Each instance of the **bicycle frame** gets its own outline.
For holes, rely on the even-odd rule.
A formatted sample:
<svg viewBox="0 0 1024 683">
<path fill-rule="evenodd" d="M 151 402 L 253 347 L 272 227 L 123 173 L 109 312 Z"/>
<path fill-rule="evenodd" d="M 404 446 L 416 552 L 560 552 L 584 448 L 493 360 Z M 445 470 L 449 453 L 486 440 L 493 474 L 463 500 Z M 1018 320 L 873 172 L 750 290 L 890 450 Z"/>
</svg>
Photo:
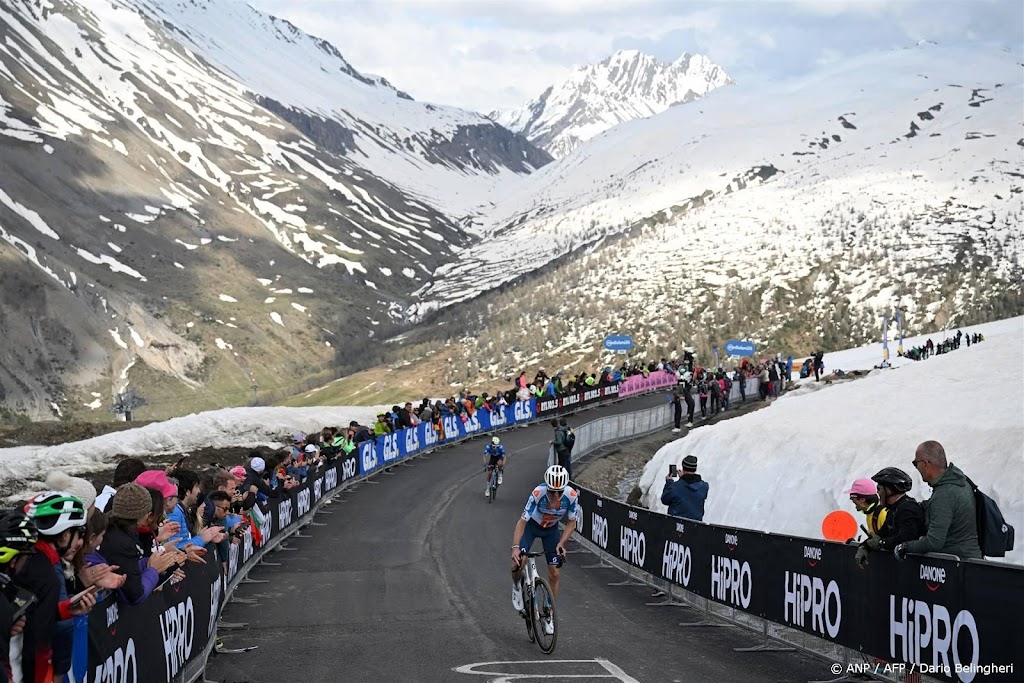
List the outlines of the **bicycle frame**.
<svg viewBox="0 0 1024 683">
<path fill-rule="evenodd" d="M 546 580 L 540 576 L 535 561 L 535 557 L 544 553 L 525 553 L 522 564 L 523 569 L 520 579 L 520 588 L 522 592 L 524 601 L 524 610 L 520 613 L 525 619 L 530 642 L 537 642 L 544 654 L 551 654 L 555 647 L 557 637 L 556 632 L 549 634 L 543 633 L 542 618 L 550 619 L 554 630 L 554 603 L 550 588 Z M 541 607 L 537 602 L 542 599 L 546 602 L 547 607 Z M 541 590 L 538 596 L 538 586 Z"/>
<path fill-rule="evenodd" d="M 488 486 L 490 491 L 489 502 L 492 503 L 496 497 L 496 493 L 498 488 L 498 467 L 491 465 L 486 465 L 485 470 L 489 471 Z"/>
</svg>

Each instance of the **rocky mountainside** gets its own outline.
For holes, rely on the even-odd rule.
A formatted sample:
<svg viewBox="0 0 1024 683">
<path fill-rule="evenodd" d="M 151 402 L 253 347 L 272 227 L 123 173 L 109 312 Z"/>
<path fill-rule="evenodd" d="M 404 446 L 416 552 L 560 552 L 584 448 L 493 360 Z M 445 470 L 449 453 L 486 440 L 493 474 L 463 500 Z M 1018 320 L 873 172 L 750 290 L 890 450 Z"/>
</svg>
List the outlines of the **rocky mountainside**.
<svg viewBox="0 0 1024 683">
<path fill-rule="evenodd" d="M 460 254 L 458 263 L 442 266 L 419 295 L 423 300 L 411 314 L 447 322 L 443 329 L 465 330 L 458 343 L 482 374 L 502 374 L 527 362 L 586 366 L 614 359 L 601 350 L 601 338 L 610 333 L 633 334 L 640 349 L 678 350 L 684 344 L 696 346 L 705 359 L 728 339 L 751 339 L 763 349 L 802 352 L 868 342 L 878 336 L 883 315 L 903 308 L 911 331 L 1024 314 L 1022 255 L 1024 251 L 1024 114 L 1021 57 L 985 46 L 920 46 L 839 63 L 793 83 L 731 86 L 698 103 L 621 125 L 515 184 L 477 226 L 488 238 Z M 439 315 L 431 311 L 471 300 L 471 314 L 458 307 Z"/>
<path fill-rule="evenodd" d="M 563 82 L 549 87 L 536 99 L 515 110 L 491 113 L 491 117 L 500 124 L 527 137 L 530 141 L 558 158 L 568 155 L 583 142 L 621 123 L 657 114 L 677 105 L 692 102 L 717 88 L 734 83 L 723 69 L 704 56 L 685 53 L 672 63 L 666 63 L 636 50 L 622 50 L 597 64 L 579 67 Z"/>
<path fill-rule="evenodd" d="M 36 417 L 107 411 L 112 395 L 130 384 L 149 400 L 148 418 L 247 401 L 257 391 L 329 376 L 335 367 L 402 318 L 412 292 L 471 239 L 459 221 L 501 183 L 542 166 L 551 158 L 525 140 L 475 113 L 415 101 L 380 78 L 360 74 L 333 46 L 241 3 L 224 0 L 11 0 L 0 5 L 0 336 L 0 401 L 3 411 Z"/>
</svg>

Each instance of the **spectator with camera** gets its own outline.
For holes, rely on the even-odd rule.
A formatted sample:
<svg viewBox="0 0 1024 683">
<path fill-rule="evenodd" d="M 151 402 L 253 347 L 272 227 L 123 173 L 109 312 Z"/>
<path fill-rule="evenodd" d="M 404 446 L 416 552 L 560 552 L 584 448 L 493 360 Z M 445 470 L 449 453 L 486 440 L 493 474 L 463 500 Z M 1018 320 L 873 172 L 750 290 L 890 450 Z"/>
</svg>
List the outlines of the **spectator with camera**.
<svg viewBox="0 0 1024 683">
<path fill-rule="evenodd" d="M 670 471 L 666 479 L 661 499 L 662 503 L 668 506 L 668 515 L 699 521 L 703 520 L 705 504 L 709 491 L 709 485 L 697 472 L 698 459 L 692 455 L 687 455 L 682 461 L 682 476 L 676 479 L 678 473 L 675 464 L 670 465 Z"/>
</svg>

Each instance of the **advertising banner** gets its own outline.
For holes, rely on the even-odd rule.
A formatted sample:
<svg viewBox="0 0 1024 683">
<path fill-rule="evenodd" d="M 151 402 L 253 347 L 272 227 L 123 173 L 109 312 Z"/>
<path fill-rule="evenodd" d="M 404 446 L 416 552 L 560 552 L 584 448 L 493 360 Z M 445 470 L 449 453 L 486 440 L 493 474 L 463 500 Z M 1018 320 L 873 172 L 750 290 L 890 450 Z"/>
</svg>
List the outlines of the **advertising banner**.
<svg viewBox="0 0 1024 683">
<path fill-rule="evenodd" d="M 604 348 L 611 351 L 625 352 L 634 349 L 634 342 L 631 336 L 625 335 L 609 335 L 604 338 L 603 345 Z"/>
<path fill-rule="evenodd" d="M 746 340 L 728 340 L 725 345 L 725 350 L 728 355 L 739 357 L 750 357 L 754 355 L 756 349 L 754 343 Z"/>
<path fill-rule="evenodd" d="M 120 605 L 114 593 L 106 591 L 89 615 L 89 666 L 86 678 L 87 683 L 168 681 L 180 673 L 187 661 L 204 648 L 210 637 L 220 606 L 222 586 L 219 563 L 212 562 L 204 565 L 190 565 L 185 580 L 175 584 L 168 583 L 139 606 Z"/>
<path fill-rule="evenodd" d="M 623 381 L 618 387 L 618 396 L 625 397 L 662 388 L 675 386 L 678 380 L 674 373 L 663 371 L 653 371 L 648 376 L 636 375 L 632 376 Z"/>
<path fill-rule="evenodd" d="M 898 563 L 890 553 L 872 552 L 868 568 L 860 569 L 854 561 L 856 546 L 711 525 L 630 507 L 582 489 L 579 496 L 583 512 L 580 535 L 612 556 L 703 597 L 779 624 L 873 656 L 879 660 L 879 671 L 895 678 L 914 670 L 940 679 L 960 682 L 1020 680 L 1024 665 L 1024 630 L 1014 626 L 1024 611 L 1024 569 L 1017 566 L 913 556 Z"/>
</svg>

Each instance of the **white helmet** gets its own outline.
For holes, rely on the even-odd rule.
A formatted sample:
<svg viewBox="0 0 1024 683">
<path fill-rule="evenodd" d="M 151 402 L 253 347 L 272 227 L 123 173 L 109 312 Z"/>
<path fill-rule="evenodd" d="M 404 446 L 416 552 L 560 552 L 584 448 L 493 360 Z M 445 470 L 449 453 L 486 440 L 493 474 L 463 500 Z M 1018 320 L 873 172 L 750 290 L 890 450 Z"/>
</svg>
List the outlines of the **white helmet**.
<svg viewBox="0 0 1024 683">
<path fill-rule="evenodd" d="M 551 490 L 563 490 L 568 483 L 568 473 L 566 469 L 559 465 L 552 465 L 545 472 L 544 478 L 547 488 Z"/>
<path fill-rule="evenodd" d="M 39 534 L 47 536 L 56 536 L 68 529 L 85 526 L 87 521 L 87 513 L 82 501 L 64 491 L 44 491 L 32 497 L 24 507 L 24 511 L 27 517 L 31 518 L 35 524 Z"/>
<path fill-rule="evenodd" d="M 492 439 L 492 444 L 496 445 L 500 444 L 500 438 L 496 436 L 495 435 Z"/>
</svg>

